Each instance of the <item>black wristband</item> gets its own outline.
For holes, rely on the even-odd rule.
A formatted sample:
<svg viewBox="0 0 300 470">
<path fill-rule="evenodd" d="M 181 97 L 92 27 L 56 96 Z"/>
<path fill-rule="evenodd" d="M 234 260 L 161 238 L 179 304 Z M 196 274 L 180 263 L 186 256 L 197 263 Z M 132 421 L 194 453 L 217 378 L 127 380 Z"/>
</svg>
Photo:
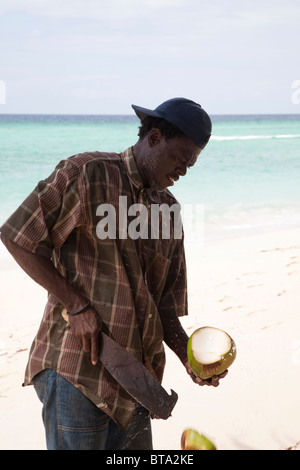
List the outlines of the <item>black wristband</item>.
<svg viewBox="0 0 300 470">
<path fill-rule="evenodd" d="M 85 306 L 78 310 L 79 311 L 74 312 L 70 313 L 72 312 L 68 312 L 66 313 L 70 316 L 74 316 L 81 313 L 87 308 L 90 306 L 90 302 L 88 302 Z"/>
</svg>

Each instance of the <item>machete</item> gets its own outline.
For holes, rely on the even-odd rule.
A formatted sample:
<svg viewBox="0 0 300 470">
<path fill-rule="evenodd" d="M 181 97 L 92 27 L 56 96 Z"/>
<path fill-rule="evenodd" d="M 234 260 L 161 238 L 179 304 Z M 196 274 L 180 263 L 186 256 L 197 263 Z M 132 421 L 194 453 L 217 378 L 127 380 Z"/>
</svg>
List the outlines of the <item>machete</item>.
<svg viewBox="0 0 300 470">
<path fill-rule="evenodd" d="M 178 395 L 172 389 L 170 396 L 166 391 L 154 377 L 150 373 L 143 364 L 130 353 L 102 331 L 100 334 L 100 349 L 99 358 L 103 365 L 117 382 L 138 402 L 151 412 L 157 418 L 166 419 L 170 417 L 173 409 L 178 399 Z M 67 323 L 69 323 L 67 311 L 64 307 L 62 311 L 62 316 Z"/>
<path fill-rule="evenodd" d="M 166 391 L 154 377 L 150 373 L 142 363 L 129 352 L 104 333 L 101 331 L 100 352 L 99 357 L 104 366 L 112 376 L 134 399 L 140 403 L 153 414 L 156 418 L 166 419 L 170 416 L 179 396 L 172 389 L 170 396 Z"/>
</svg>

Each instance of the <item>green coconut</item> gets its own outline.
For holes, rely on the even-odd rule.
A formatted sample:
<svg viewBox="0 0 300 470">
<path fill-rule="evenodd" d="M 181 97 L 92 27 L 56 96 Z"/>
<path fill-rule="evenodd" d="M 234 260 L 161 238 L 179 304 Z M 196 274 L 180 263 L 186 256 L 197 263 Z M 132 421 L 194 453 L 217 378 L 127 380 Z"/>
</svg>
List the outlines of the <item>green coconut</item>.
<svg viewBox="0 0 300 470">
<path fill-rule="evenodd" d="M 203 327 L 194 331 L 188 340 L 187 351 L 188 359 L 191 367 L 194 374 L 202 379 L 208 379 L 215 375 L 220 375 L 231 366 L 236 357 L 236 346 L 232 338 L 225 331 L 212 327 Z"/>
<path fill-rule="evenodd" d="M 184 450 L 216 450 L 216 448 L 214 444 L 207 438 L 202 434 L 198 433 L 196 430 L 192 429 L 187 429 L 182 433 L 181 440 L 181 449 Z"/>
</svg>

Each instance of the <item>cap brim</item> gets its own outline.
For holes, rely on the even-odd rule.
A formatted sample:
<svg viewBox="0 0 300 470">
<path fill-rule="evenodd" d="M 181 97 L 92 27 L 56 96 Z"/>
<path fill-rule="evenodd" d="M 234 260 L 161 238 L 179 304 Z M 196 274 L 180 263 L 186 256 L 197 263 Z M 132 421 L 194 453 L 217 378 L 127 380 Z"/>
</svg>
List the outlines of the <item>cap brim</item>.
<svg viewBox="0 0 300 470">
<path fill-rule="evenodd" d="M 202 109 L 200 105 L 201 111 L 201 116 L 198 112 L 197 124 L 199 128 L 196 132 L 195 127 L 195 123 L 191 126 L 187 124 L 186 119 L 182 118 L 179 123 L 177 118 L 177 120 L 165 115 L 165 113 L 161 111 L 156 109 L 152 110 L 142 107 L 134 105 L 131 105 L 139 119 L 143 121 L 147 115 L 148 116 L 162 118 L 175 126 L 182 131 L 184 135 L 185 135 L 194 141 L 199 148 L 203 149 L 209 141 L 211 134 L 211 121 L 209 117 L 206 112 Z M 199 132 L 200 126 L 201 128 L 201 132 Z"/>
<path fill-rule="evenodd" d="M 158 113 L 154 110 L 152 110 L 138 106 L 134 105 L 132 105 L 132 107 L 139 118 L 142 119 L 146 116 L 159 117 L 160 117 Z"/>
</svg>

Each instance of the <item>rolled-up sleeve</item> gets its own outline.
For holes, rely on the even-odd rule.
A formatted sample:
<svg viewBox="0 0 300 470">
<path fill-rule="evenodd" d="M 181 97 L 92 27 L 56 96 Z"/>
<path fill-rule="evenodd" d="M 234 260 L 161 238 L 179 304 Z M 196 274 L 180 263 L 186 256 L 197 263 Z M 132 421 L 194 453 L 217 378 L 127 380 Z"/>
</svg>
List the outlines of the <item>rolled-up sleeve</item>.
<svg viewBox="0 0 300 470">
<path fill-rule="evenodd" d="M 82 195 L 80 190 L 79 175 L 78 167 L 68 160 L 64 160 L 58 164 L 53 173 L 47 178 L 39 182 L 36 187 L 20 206 L 0 228 L 0 232 L 23 248 L 34 253 L 50 258 L 54 249 L 61 247 L 73 229 L 82 223 Z"/>
</svg>

